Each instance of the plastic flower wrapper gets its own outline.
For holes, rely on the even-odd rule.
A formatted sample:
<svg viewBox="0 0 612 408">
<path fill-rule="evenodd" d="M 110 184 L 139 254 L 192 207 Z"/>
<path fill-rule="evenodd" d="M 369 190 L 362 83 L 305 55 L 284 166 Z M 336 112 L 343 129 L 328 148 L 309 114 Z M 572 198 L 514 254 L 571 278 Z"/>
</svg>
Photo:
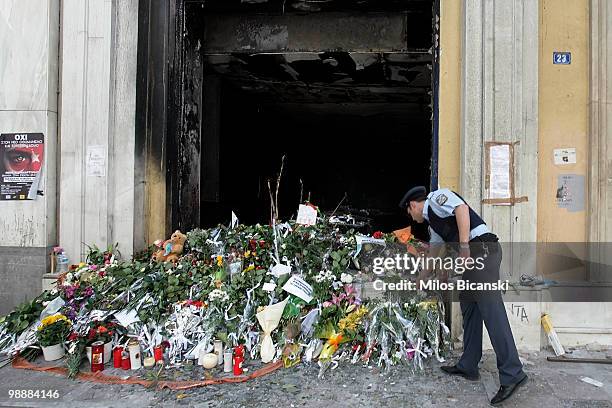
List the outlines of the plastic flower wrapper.
<svg viewBox="0 0 612 408">
<path fill-rule="evenodd" d="M 417 315 L 418 321 L 423 330 L 423 336 L 427 341 L 434 354 L 439 362 L 444 362 L 445 360 L 440 354 L 440 349 L 448 349 L 450 345 L 450 331 L 444 322 L 444 313 L 443 304 L 436 299 L 429 299 L 418 303 L 419 309 Z M 441 330 L 443 337 L 440 336 Z"/>
<path fill-rule="evenodd" d="M 261 344 L 260 352 L 261 358 L 263 363 L 268 363 L 274 358 L 276 351 L 270 334 L 277 328 L 283 313 L 285 307 L 288 302 L 289 298 L 286 298 L 284 301 L 265 307 L 256 314 L 257 319 L 260 324 L 264 334 Z"/>
</svg>

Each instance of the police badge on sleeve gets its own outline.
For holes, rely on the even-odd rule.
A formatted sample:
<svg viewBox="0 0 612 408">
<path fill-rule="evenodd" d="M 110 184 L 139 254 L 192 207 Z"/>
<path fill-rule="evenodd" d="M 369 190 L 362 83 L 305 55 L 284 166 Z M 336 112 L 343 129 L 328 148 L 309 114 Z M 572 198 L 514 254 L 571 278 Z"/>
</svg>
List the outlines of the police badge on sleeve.
<svg viewBox="0 0 612 408">
<path fill-rule="evenodd" d="M 442 206 L 447 202 L 448 198 L 445 194 L 439 194 L 436 198 L 435 200 L 438 205 Z"/>
</svg>

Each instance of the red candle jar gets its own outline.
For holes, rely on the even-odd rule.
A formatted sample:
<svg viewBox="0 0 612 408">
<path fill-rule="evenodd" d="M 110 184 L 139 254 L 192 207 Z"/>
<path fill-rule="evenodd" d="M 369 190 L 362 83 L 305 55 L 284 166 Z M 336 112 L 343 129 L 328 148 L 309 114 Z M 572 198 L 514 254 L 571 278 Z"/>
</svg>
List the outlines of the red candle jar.
<svg viewBox="0 0 612 408">
<path fill-rule="evenodd" d="M 119 346 L 118 346 L 114 348 L 113 353 L 113 364 L 114 368 L 121 368 L 121 364 L 123 349 L 123 347 Z"/>
<path fill-rule="evenodd" d="M 243 370 L 242 366 L 244 361 L 244 348 L 243 344 L 238 346 L 234 347 L 233 368 L 233 372 L 234 376 L 238 376 L 243 374 Z"/>
<path fill-rule="evenodd" d="M 121 361 L 121 368 L 124 370 L 130 370 L 131 368 L 130 357 L 128 352 L 124 351 L 122 354 Z"/>
<path fill-rule="evenodd" d="M 92 344 L 91 365 L 91 372 L 96 372 L 104 370 L 104 341 L 97 341 Z"/>
<path fill-rule="evenodd" d="M 162 345 L 157 345 L 159 346 L 155 346 L 153 350 L 154 352 L 154 357 L 155 361 L 163 361 L 163 349 Z"/>
</svg>

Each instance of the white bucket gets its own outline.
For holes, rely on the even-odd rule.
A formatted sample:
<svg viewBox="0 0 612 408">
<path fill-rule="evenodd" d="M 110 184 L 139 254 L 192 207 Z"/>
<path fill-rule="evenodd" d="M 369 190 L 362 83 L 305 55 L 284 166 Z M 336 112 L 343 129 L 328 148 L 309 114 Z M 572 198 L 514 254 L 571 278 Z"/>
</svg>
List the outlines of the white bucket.
<svg viewBox="0 0 612 408">
<path fill-rule="evenodd" d="M 61 358 L 65 355 L 65 350 L 62 343 L 58 344 L 52 345 L 51 346 L 41 347 L 43 352 L 43 354 L 45 361 L 52 361 L 57 360 Z"/>
</svg>

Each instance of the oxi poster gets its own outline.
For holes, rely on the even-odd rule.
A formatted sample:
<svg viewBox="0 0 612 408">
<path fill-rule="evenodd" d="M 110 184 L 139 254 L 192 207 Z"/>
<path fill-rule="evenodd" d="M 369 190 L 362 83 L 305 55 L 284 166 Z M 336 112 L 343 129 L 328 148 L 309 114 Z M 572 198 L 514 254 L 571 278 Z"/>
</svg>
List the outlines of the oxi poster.
<svg viewBox="0 0 612 408">
<path fill-rule="evenodd" d="M 37 194 L 44 154 L 44 137 L 42 133 L 6 133 L 0 135 L 0 173 L 1 177 L 0 182 L 0 200 L 31 200 L 36 198 Z"/>
</svg>

